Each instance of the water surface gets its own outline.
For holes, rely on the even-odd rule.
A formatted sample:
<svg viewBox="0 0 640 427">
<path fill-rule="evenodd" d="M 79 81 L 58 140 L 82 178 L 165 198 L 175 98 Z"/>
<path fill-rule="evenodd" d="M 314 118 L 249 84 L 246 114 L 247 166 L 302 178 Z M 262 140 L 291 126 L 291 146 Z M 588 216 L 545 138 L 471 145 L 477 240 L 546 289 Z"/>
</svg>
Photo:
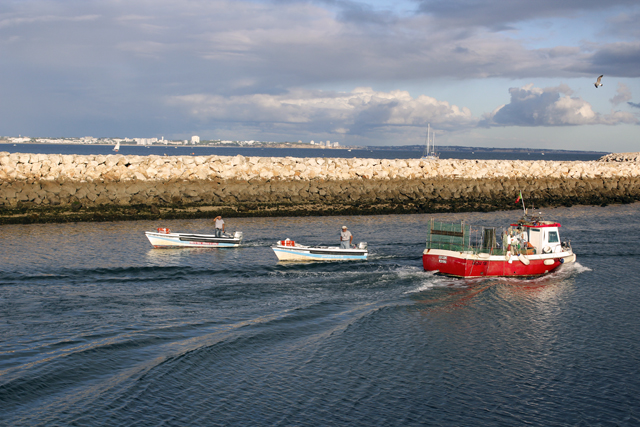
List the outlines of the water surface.
<svg viewBox="0 0 640 427">
<path fill-rule="evenodd" d="M 561 240 L 571 240 L 579 263 L 539 279 L 451 279 L 422 271 L 420 255 L 424 247 L 425 226 L 429 218 L 502 226 L 516 219 L 519 212 L 336 217 L 227 219 L 227 229 L 243 230 L 246 244 L 239 249 L 152 249 L 142 232 L 162 226 L 176 231 L 203 232 L 213 228 L 209 220 L 186 220 L 1 226 L 0 240 L 0 426 L 85 425 L 136 426 L 180 425 L 295 426 L 530 425 L 538 426 L 639 425 L 640 410 L 640 301 L 639 278 L 640 204 L 549 209 L 546 216 L 562 223 Z M 287 237 L 306 244 L 336 244 L 342 224 L 347 224 L 356 241 L 368 241 L 372 256 L 366 262 L 278 263 L 269 245 Z"/>
<path fill-rule="evenodd" d="M 122 145 L 118 153 L 113 152 L 113 147 L 108 145 L 78 144 L 0 144 L 0 150 L 12 153 L 69 154 L 86 155 L 114 155 L 112 154 L 147 156 L 147 155 L 172 156 L 197 155 L 241 156 L 272 157 L 318 158 L 362 158 L 385 159 L 420 159 L 423 154 L 423 150 L 399 150 L 389 149 L 381 150 L 359 149 L 281 148 L 232 147 L 196 146 L 174 146 L 154 145 L 150 146 Z M 561 152 L 557 151 L 524 153 L 518 152 L 490 152 L 444 151 L 440 150 L 439 155 L 441 159 L 513 160 L 581 161 L 590 161 L 598 159 L 607 153 L 577 152 Z"/>
</svg>

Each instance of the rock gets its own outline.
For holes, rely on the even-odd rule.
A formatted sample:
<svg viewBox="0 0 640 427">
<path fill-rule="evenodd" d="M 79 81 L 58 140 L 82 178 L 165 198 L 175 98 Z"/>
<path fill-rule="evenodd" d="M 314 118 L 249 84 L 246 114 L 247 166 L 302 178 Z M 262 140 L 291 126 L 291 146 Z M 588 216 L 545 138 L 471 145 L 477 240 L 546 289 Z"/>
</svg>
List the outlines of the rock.
<svg viewBox="0 0 640 427">
<path fill-rule="evenodd" d="M 624 200 L 636 200 L 639 192 L 640 163 L 638 153 L 624 153 L 605 156 L 597 162 L 581 162 L 449 160 L 425 161 L 416 159 L 402 160 L 256 157 L 232 156 L 188 156 L 180 157 L 107 155 L 103 156 L 69 156 L 34 154 L 0 153 L 0 206 L 14 206 L 19 202 L 41 205 L 68 205 L 76 201 L 84 206 L 103 204 L 123 205 L 139 203 L 222 203 L 311 203 L 331 204 L 338 203 L 424 203 L 430 200 L 456 200 L 461 203 L 477 200 L 510 200 L 521 188 L 529 197 L 547 200 L 565 199 L 569 195 L 586 201 L 614 197 Z"/>
</svg>

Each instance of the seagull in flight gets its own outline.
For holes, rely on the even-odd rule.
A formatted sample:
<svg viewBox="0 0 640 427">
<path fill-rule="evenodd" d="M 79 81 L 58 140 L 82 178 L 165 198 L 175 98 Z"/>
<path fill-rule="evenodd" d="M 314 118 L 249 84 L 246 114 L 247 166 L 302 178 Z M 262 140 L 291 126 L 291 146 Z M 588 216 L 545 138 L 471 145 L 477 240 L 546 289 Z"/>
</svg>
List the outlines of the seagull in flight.
<svg viewBox="0 0 640 427">
<path fill-rule="evenodd" d="M 596 88 L 596 90 L 599 86 L 603 86 L 602 82 L 601 84 L 601 80 L 603 76 L 604 75 L 600 75 L 597 79 L 597 80 L 594 84 Z"/>
</svg>

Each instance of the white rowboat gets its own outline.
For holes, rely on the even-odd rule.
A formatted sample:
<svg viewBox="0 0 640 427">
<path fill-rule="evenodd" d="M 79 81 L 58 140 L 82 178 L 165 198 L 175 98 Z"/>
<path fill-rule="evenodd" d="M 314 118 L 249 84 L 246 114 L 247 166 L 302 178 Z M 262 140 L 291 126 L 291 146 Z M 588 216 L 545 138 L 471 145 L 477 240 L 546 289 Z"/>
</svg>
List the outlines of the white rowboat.
<svg viewBox="0 0 640 427">
<path fill-rule="evenodd" d="M 196 234 L 180 233 L 172 233 L 167 229 L 158 229 L 163 231 L 153 232 L 145 232 L 145 234 L 154 248 L 195 248 L 218 247 L 238 247 L 241 243 L 243 236 L 242 232 L 237 231 L 232 234 L 223 233 L 222 237 L 217 237 L 214 235 Z"/>
<path fill-rule="evenodd" d="M 347 249 L 343 249 L 337 246 L 333 247 L 325 246 L 309 246 L 298 244 L 289 240 L 279 241 L 276 245 L 272 246 L 273 251 L 280 261 L 331 261 L 354 260 L 366 260 L 368 255 L 367 242 L 360 242 L 356 248 Z"/>
</svg>

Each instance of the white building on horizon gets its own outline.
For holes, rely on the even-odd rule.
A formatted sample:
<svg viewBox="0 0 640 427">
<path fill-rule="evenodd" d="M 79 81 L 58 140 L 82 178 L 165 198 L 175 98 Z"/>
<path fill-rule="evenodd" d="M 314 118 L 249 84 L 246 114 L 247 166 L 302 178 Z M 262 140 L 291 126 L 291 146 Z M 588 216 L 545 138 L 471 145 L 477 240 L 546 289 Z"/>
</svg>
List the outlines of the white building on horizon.
<svg viewBox="0 0 640 427">
<path fill-rule="evenodd" d="M 23 143 L 28 142 L 32 139 L 28 137 L 19 137 L 17 138 L 11 138 L 11 141 L 14 143 Z"/>
<path fill-rule="evenodd" d="M 193 144 L 200 143 L 200 137 L 195 135 L 191 137 L 191 143 Z"/>
<path fill-rule="evenodd" d="M 134 141 L 135 139 L 137 145 L 151 145 L 159 140 L 156 138 L 134 138 Z"/>
</svg>

